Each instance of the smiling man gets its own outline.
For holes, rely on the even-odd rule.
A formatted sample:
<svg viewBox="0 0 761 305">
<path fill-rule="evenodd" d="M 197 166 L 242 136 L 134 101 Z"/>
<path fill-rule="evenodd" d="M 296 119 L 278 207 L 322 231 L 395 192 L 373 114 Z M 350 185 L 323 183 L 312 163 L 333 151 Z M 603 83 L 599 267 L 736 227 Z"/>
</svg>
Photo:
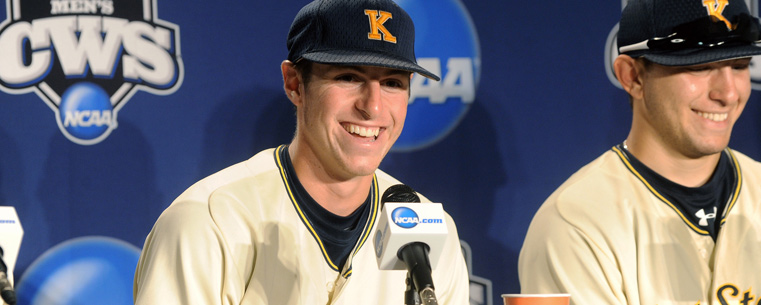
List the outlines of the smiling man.
<svg viewBox="0 0 761 305">
<path fill-rule="evenodd" d="M 377 168 L 400 135 L 405 122 L 412 72 L 439 81 L 438 77 L 416 64 L 414 50 L 414 26 L 409 16 L 391 0 L 316 0 L 301 9 L 292 24 L 287 41 L 289 56 L 281 65 L 285 93 L 296 109 L 296 133 L 290 144 L 266 150 L 200 181 L 181 194 L 160 216 L 146 240 L 135 275 L 134 297 L 137 304 L 404 304 L 405 270 L 383 271 L 378 268 L 371 236 L 380 216 L 380 192 L 400 182 Z M 433 276 L 440 304 L 468 304 L 468 276 L 454 221 L 447 215 L 448 235 L 444 250 Z"/>
<path fill-rule="evenodd" d="M 630 0 L 622 13 L 618 36 L 619 55 L 614 64 L 616 76 L 629 95 L 632 108 L 632 123 L 628 138 L 573 175 L 548 198 L 532 221 L 519 258 L 519 270 L 522 293 L 571 293 L 572 304 L 755 304 L 761 291 L 761 224 L 758 218 L 761 208 L 761 164 L 727 147 L 733 127 L 750 97 L 751 89 L 749 68 L 751 56 L 761 54 L 758 20 L 751 16 L 743 0 Z"/>
</svg>

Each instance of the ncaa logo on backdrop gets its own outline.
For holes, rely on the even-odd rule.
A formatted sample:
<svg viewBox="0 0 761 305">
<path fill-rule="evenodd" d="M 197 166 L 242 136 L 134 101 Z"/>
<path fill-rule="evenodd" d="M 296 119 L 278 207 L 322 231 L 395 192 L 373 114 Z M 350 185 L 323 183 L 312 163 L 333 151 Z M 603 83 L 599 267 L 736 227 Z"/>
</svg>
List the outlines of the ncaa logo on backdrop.
<svg viewBox="0 0 761 305">
<path fill-rule="evenodd" d="M 617 23 L 613 28 L 608 36 L 606 43 L 604 60 L 605 62 L 606 73 L 610 82 L 618 88 L 622 88 L 615 75 L 613 68 L 613 63 L 618 55 L 617 36 L 619 28 Z M 761 56 L 754 56 L 750 68 L 751 84 L 753 89 L 757 90 L 761 90 Z M 708 11 L 715 12 L 723 9 L 723 1 L 715 0 L 712 4 L 710 0 L 707 4 L 704 0 L 704 6 L 707 6 Z M 746 0 L 746 5 L 753 16 L 758 16 L 758 0 Z M 622 0 L 622 10 L 627 5 L 627 0 Z M 713 5 L 713 7 L 709 7 L 706 5 Z M 701 0 L 693 0 L 696 1 L 703 1 Z"/>
<path fill-rule="evenodd" d="M 415 51 L 418 64 L 441 77 L 440 82 L 430 80 L 420 75 L 414 75 L 411 84 L 411 95 L 404 130 L 392 149 L 396 151 L 410 151 L 424 148 L 437 142 L 449 134 L 459 123 L 475 99 L 475 93 L 479 81 L 481 61 L 479 43 L 475 27 L 465 6 L 458 0 L 395 0 L 410 16 L 414 22 L 416 31 Z"/>
<path fill-rule="evenodd" d="M 173 93 L 182 84 L 183 73 L 178 26 L 158 19 L 155 0 L 7 0 L 7 18 L 0 26 L 0 90 L 13 94 L 36 93 L 53 111 L 60 130 L 71 141 L 85 146 L 102 142 L 117 126 L 117 113 L 138 90 L 164 95 Z"/>
</svg>

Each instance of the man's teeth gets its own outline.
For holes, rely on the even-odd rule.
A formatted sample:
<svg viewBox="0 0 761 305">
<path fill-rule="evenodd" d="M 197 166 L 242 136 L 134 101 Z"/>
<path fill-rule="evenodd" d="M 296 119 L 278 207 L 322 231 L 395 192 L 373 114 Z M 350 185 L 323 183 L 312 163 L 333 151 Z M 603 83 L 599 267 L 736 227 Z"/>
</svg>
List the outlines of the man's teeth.
<svg viewBox="0 0 761 305">
<path fill-rule="evenodd" d="M 699 115 L 709 120 L 719 122 L 723 121 L 727 119 L 728 115 L 727 113 L 711 113 L 701 112 L 697 112 Z"/>
<path fill-rule="evenodd" d="M 380 129 L 381 128 L 367 128 L 359 126 L 354 125 L 350 125 L 346 128 L 348 132 L 352 133 L 357 134 L 363 137 L 377 137 L 379 133 Z"/>
</svg>

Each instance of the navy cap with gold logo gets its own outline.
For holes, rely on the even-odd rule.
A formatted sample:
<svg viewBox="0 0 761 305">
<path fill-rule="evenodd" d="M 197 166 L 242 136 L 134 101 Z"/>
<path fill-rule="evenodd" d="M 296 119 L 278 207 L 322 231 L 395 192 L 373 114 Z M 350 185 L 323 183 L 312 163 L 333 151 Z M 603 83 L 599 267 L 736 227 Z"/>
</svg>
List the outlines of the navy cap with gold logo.
<svg viewBox="0 0 761 305">
<path fill-rule="evenodd" d="M 630 0 L 622 13 L 617 40 L 620 53 L 635 57 L 643 57 L 658 64 L 672 66 L 694 65 L 737 58 L 748 57 L 761 54 L 761 48 L 756 43 L 761 39 L 759 31 L 759 20 L 751 15 L 744 0 Z"/>
<path fill-rule="evenodd" d="M 414 49 L 415 30 L 412 20 L 404 10 L 391 0 L 315 0 L 301 9 L 295 18 L 289 31 L 287 45 L 289 52 L 288 59 L 294 63 L 303 59 L 325 64 L 378 66 L 418 73 L 437 82 L 440 78 L 417 64 Z"/>
</svg>

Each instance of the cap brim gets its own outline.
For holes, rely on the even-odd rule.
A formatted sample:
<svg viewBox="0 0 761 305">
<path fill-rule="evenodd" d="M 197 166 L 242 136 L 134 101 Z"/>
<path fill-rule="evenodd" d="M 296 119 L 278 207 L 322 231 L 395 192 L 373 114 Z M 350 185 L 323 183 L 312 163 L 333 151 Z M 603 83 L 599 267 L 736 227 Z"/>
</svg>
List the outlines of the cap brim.
<svg viewBox="0 0 761 305">
<path fill-rule="evenodd" d="M 745 45 L 743 46 L 737 46 L 713 48 L 689 49 L 682 50 L 665 53 L 650 53 L 642 54 L 641 57 L 658 64 L 668 66 L 681 66 L 696 65 L 733 59 L 749 57 L 757 55 L 761 55 L 761 47 L 754 45 Z"/>
<path fill-rule="evenodd" d="M 417 73 L 435 81 L 439 81 L 440 77 L 423 68 L 415 63 L 407 60 L 386 54 L 370 51 L 357 51 L 335 50 L 324 50 L 322 51 L 316 51 L 303 54 L 302 58 L 315 62 L 325 64 L 349 65 L 368 66 L 374 66 L 407 71 Z"/>
</svg>

